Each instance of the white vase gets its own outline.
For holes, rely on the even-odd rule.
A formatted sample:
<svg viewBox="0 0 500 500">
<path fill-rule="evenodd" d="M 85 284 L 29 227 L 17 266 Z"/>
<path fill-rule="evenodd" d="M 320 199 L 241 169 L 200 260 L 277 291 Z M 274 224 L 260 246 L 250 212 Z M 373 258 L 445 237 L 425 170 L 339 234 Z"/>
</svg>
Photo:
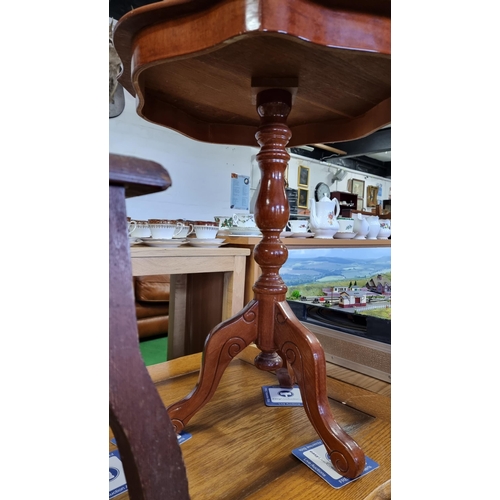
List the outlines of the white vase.
<svg viewBox="0 0 500 500">
<path fill-rule="evenodd" d="M 354 227 L 353 231 L 357 234 L 353 239 L 366 239 L 366 235 L 369 233 L 370 226 L 366 218 L 363 214 L 358 213 L 353 215 L 354 221 Z"/>
<path fill-rule="evenodd" d="M 388 238 L 391 234 L 391 220 L 389 219 L 384 219 L 380 220 L 380 230 L 377 236 L 377 239 L 388 239 Z"/>
<path fill-rule="evenodd" d="M 369 224 L 370 228 L 366 236 L 366 239 L 371 240 L 376 240 L 380 230 L 380 221 L 378 216 L 367 216 L 366 218 Z"/>
</svg>

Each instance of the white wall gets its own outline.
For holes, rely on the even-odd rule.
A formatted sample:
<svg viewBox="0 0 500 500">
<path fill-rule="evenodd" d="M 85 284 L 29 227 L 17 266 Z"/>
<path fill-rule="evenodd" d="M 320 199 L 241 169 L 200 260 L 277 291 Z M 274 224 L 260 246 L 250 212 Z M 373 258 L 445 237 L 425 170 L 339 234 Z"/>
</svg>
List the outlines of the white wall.
<svg viewBox="0 0 500 500">
<path fill-rule="evenodd" d="M 192 220 L 210 220 L 215 215 L 231 215 L 235 212 L 242 212 L 230 208 L 230 194 L 231 173 L 251 175 L 251 197 L 254 192 L 260 177 L 260 171 L 255 158 L 259 147 L 213 145 L 193 140 L 167 128 L 155 125 L 139 117 L 135 108 L 135 98 L 125 91 L 125 108 L 121 115 L 109 120 L 109 152 L 128 155 L 156 161 L 166 168 L 172 180 L 172 186 L 163 192 L 127 199 L 127 215 L 135 219 L 143 220 L 150 218 L 184 218 Z M 309 197 L 313 196 L 313 190 L 318 182 L 325 182 L 334 190 L 347 191 L 347 181 L 352 177 L 366 181 L 364 186 L 382 184 L 383 199 L 388 199 L 390 180 L 372 176 L 367 176 L 357 171 L 350 171 L 343 181 L 331 184 L 331 175 L 336 169 L 315 161 L 292 155 L 288 169 L 289 188 L 297 188 L 298 164 L 309 167 Z"/>
<path fill-rule="evenodd" d="M 309 201 L 314 195 L 314 188 L 320 182 L 324 182 L 329 186 L 331 191 L 338 191 L 349 192 L 348 187 L 348 181 L 351 179 L 357 179 L 365 182 L 365 189 L 364 198 L 366 204 L 366 188 L 370 185 L 382 185 L 382 195 L 379 200 L 389 199 L 391 180 L 381 177 L 364 173 L 359 171 L 327 164 L 319 161 L 306 159 L 303 157 L 292 155 L 288 168 L 288 177 L 289 187 L 293 188 L 297 188 L 298 171 L 299 165 L 309 167 Z M 332 175 L 336 172 L 339 167 L 348 172 L 342 181 L 336 181 L 332 183 Z"/>
</svg>

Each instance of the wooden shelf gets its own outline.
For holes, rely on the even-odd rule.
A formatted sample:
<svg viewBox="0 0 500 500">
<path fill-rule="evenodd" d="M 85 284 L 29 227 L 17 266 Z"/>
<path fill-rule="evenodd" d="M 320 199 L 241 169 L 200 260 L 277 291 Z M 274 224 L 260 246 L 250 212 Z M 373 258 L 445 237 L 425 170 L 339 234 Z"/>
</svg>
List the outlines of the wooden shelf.
<svg viewBox="0 0 500 500">
<path fill-rule="evenodd" d="M 322 248 L 329 247 L 333 248 L 337 247 L 344 248 L 354 248 L 358 247 L 362 248 L 369 247 L 391 247 L 391 239 L 383 240 L 369 240 L 339 239 L 300 238 L 288 237 L 280 239 L 286 247 Z M 226 246 L 238 245 L 255 247 L 261 240 L 261 237 L 245 237 L 223 236 L 226 240 Z"/>
</svg>

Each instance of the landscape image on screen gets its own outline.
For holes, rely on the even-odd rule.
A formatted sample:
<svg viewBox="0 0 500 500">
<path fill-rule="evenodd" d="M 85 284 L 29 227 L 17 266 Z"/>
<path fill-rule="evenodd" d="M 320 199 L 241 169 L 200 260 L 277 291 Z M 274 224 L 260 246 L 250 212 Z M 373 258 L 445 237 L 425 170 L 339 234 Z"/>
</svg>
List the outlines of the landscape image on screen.
<svg viewBox="0 0 500 500">
<path fill-rule="evenodd" d="M 280 274 L 288 288 L 287 299 L 316 304 L 323 306 L 389 319 L 391 314 L 391 247 L 371 248 L 342 248 L 288 249 L 288 260 L 280 270 Z"/>
</svg>

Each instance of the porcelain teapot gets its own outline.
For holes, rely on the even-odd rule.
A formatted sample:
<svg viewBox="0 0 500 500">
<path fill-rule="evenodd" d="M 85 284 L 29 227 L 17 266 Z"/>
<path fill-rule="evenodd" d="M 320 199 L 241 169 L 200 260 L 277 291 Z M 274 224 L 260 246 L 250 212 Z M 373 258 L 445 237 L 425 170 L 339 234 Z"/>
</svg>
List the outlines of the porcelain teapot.
<svg viewBox="0 0 500 500">
<path fill-rule="evenodd" d="M 330 200 L 327 194 L 325 194 L 319 201 L 315 202 L 313 198 L 311 201 L 310 214 L 310 221 L 311 229 L 315 234 L 315 238 L 332 238 L 339 228 L 339 224 L 337 218 L 340 212 L 340 206 L 338 200 L 334 198 Z"/>
</svg>

